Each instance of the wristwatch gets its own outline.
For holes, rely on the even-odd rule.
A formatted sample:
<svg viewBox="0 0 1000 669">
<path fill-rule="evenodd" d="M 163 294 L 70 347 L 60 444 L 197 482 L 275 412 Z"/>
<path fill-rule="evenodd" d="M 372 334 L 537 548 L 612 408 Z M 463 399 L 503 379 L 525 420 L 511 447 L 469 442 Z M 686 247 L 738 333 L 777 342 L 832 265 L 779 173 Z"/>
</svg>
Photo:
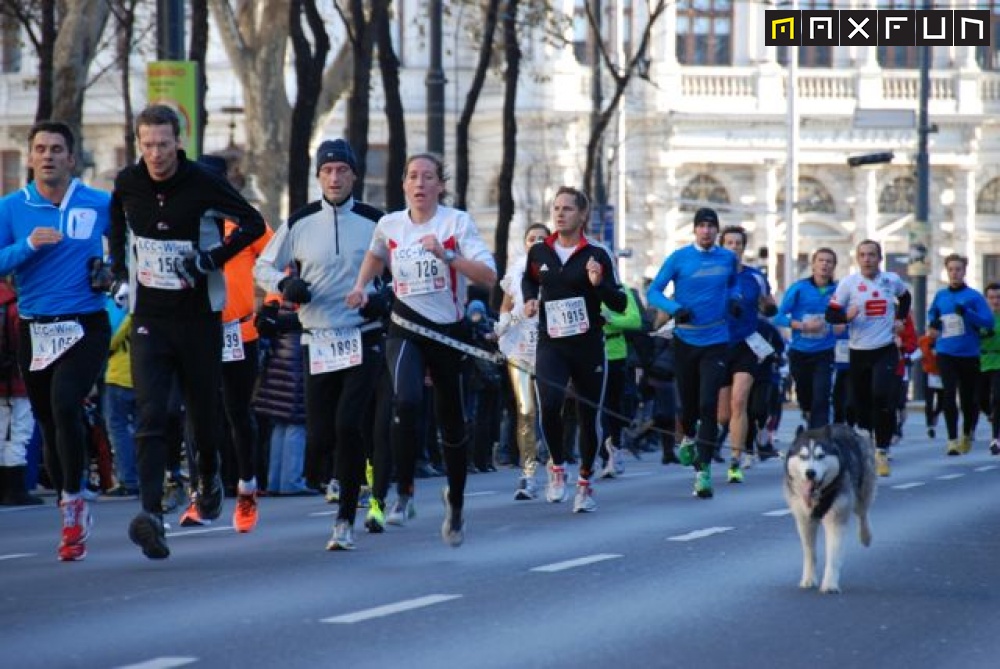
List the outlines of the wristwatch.
<svg viewBox="0 0 1000 669">
<path fill-rule="evenodd" d="M 450 265 L 456 258 L 458 254 L 454 250 L 450 249 L 446 249 L 443 254 L 443 259 L 446 264 Z"/>
</svg>

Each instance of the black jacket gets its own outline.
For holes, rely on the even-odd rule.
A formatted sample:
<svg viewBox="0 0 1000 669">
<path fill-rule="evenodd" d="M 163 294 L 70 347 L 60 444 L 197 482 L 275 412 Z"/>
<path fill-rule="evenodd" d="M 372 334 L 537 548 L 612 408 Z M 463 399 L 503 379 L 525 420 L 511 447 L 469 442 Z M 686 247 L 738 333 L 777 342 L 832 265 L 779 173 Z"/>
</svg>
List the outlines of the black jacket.
<svg viewBox="0 0 1000 669">
<path fill-rule="evenodd" d="M 193 289 L 178 290 L 150 287 L 139 283 L 136 274 L 136 239 L 141 238 L 150 240 L 192 242 L 195 250 L 207 251 L 217 269 L 264 233 L 266 224 L 262 216 L 225 180 L 186 158 L 184 151 L 178 151 L 178 171 L 168 179 L 160 182 L 152 180 L 143 160 L 122 170 L 116 177 L 112 199 L 109 241 L 113 273 L 117 279 L 129 278 L 131 283 L 133 311 L 136 315 L 181 318 L 204 315 L 221 310 L 225 300 L 225 282 L 221 271 L 212 272 Z M 237 224 L 228 237 L 224 236 L 224 223 L 227 219 Z"/>
<path fill-rule="evenodd" d="M 583 236 L 564 266 L 554 248 L 558 234 L 553 234 L 545 242 L 533 245 L 528 253 L 526 269 L 522 279 L 522 293 L 525 302 L 535 299 L 540 301 L 539 320 L 539 341 L 548 340 L 547 327 L 546 303 L 558 300 L 583 296 L 590 327 L 586 332 L 563 339 L 571 340 L 575 337 L 602 337 L 604 320 L 600 313 L 602 303 L 615 312 L 625 312 L 627 305 L 627 296 L 618 281 L 616 271 L 610 256 L 604 247 L 592 243 Z M 602 283 L 596 287 L 591 284 L 586 269 L 587 263 L 593 257 L 603 268 Z"/>
</svg>

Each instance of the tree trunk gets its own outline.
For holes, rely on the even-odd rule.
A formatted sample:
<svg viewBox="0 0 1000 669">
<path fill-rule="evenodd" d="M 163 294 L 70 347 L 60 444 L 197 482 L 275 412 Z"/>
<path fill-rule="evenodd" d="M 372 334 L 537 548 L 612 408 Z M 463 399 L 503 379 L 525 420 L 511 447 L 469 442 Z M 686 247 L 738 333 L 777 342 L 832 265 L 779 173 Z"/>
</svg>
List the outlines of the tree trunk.
<svg viewBox="0 0 1000 669">
<path fill-rule="evenodd" d="M 389 211 L 403 210 L 406 205 L 402 187 L 402 176 L 407 155 L 406 131 L 404 110 L 400 93 L 399 61 L 393 49 L 389 12 L 390 0 L 374 0 L 372 22 L 377 37 L 379 63 L 385 98 L 385 112 L 388 128 L 388 154 L 386 166 L 386 203 L 372 203 L 384 207 Z"/>
<path fill-rule="evenodd" d="M 517 137 L 516 106 L 520 65 L 522 55 L 519 47 L 517 27 L 518 0 L 508 0 L 503 16 L 503 26 L 505 61 L 503 111 L 503 149 L 498 186 L 499 191 L 497 221 L 495 235 L 495 254 L 498 276 L 502 277 L 506 273 L 508 243 L 511 223 L 514 213 L 513 182 L 516 159 Z M 501 295 L 499 290 L 493 290 L 494 309 L 498 307 Z"/>
<path fill-rule="evenodd" d="M 62 22 L 55 43 L 53 54 L 53 106 L 52 117 L 67 123 L 80 139 L 77 155 L 82 155 L 83 137 L 81 132 L 83 111 L 83 100 L 89 67 L 93 59 L 110 12 L 107 0 L 79 0 L 72 4 Z"/>
<path fill-rule="evenodd" d="M 484 10 L 484 24 L 480 42 L 479 56 L 474 74 L 456 130 L 456 208 L 467 209 L 467 195 L 470 171 L 469 158 L 469 129 L 492 57 L 498 17 L 499 0 L 489 0 Z"/>
<path fill-rule="evenodd" d="M 57 33 L 55 18 L 55 0 L 42 0 L 40 7 L 41 16 L 40 20 L 41 26 L 37 52 L 39 60 L 38 83 L 38 96 L 35 120 L 39 121 L 52 118 L 53 110 L 53 60 L 54 50 Z"/>
<path fill-rule="evenodd" d="M 193 147 L 200 156 L 204 151 L 204 135 L 208 120 L 207 108 L 205 102 L 208 88 L 206 66 L 206 58 L 209 35 L 209 16 L 207 0 L 190 0 L 191 24 L 191 32 L 188 59 L 194 62 L 198 63 L 197 88 L 198 121 L 197 126 L 197 146 Z"/>
<path fill-rule="evenodd" d="M 373 44 L 373 31 L 365 12 L 363 0 L 350 0 L 351 44 L 354 55 L 352 84 L 347 113 L 347 137 L 358 159 L 358 170 L 354 193 L 359 198 L 363 195 L 368 145 L 371 73 Z"/>
<path fill-rule="evenodd" d="M 118 23 L 117 46 L 119 67 L 124 121 L 123 133 L 125 152 L 125 164 L 131 164 L 137 160 L 134 124 L 134 112 L 131 100 L 131 83 L 130 58 L 134 36 L 136 0 L 120 3 L 117 19 Z M 124 165 L 116 165 L 115 169 L 124 167 Z"/>
<path fill-rule="evenodd" d="M 292 122 L 289 147 L 288 182 L 289 211 L 293 212 L 305 205 L 308 201 L 312 159 L 310 148 L 316 120 L 317 105 L 322 85 L 323 68 L 330 49 L 330 43 L 323 20 L 316 6 L 315 0 L 293 0 L 290 7 L 290 34 L 294 52 L 297 89 L 296 97 L 292 111 Z M 302 24 L 303 15 L 310 28 L 312 43 L 307 37 Z"/>
</svg>

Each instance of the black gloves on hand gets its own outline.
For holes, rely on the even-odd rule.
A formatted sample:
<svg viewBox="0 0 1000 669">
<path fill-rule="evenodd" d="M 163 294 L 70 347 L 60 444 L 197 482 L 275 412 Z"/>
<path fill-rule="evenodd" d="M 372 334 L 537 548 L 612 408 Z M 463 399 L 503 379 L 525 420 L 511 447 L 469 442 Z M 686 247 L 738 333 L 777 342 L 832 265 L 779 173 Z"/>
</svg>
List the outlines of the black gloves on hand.
<svg viewBox="0 0 1000 669">
<path fill-rule="evenodd" d="M 735 298 L 731 298 L 728 302 L 728 311 L 734 318 L 738 318 L 742 316 L 743 312 L 743 308 L 741 303 L 739 299 Z"/>
<path fill-rule="evenodd" d="M 91 290 L 98 293 L 108 291 L 114 282 L 114 279 L 110 269 L 110 266 L 104 263 L 102 258 L 96 256 L 88 259 L 87 263 Z"/>
<path fill-rule="evenodd" d="M 387 296 L 384 290 L 367 294 L 367 301 L 365 305 L 359 309 L 360 315 L 367 320 L 375 320 L 383 318 L 389 315 L 392 307 L 392 303 L 391 296 Z"/>
<path fill-rule="evenodd" d="M 283 299 L 289 302 L 300 304 L 305 304 L 311 302 L 311 293 L 309 289 L 310 284 L 298 277 L 287 277 L 278 284 L 279 291 L 281 290 Z"/>
<path fill-rule="evenodd" d="M 963 316 L 964 315 L 966 310 L 964 305 L 962 304 L 956 304 L 954 308 L 954 313 L 959 316 Z"/>
<path fill-rule="evenodd" d="M 674 321 L 678 324 L 683 324 L 690 323 L 693 318 L 693 313 L 686 307 L 682 307 L 673 314 Z"/>
<path fill-rule="evenodd" d="M 209 273 L 216 270 L 217 266 L 207 251 L 196 251 L 184 257 L 182 261 L 177 267 L 177 272 L 181 279 L 192 289 L 196 287 L 199 280 Z"/>
</svg>

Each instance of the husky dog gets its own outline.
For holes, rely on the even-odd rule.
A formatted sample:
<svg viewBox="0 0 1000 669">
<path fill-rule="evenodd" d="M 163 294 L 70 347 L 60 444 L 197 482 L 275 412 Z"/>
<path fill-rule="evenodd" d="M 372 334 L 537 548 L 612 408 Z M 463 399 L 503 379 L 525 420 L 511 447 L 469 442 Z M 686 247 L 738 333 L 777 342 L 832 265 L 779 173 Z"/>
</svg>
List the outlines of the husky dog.
<svg viewBox="0 0 1000 669">
<path fill-rule="evenodd" d="M 804 431 L 795 438 L 785 457 L 784 494 L 796 523 L 803 550 L 803 567 L 800 588 L 811 588 L 816 586 L 816 543 L 818 526 L 822 523 L 825 537 L 825 566 L 820 591 L 824 593 L 840 593 L 839 579 L 843 558 L 843 539 L 852 511 L 859 519 L 859 540 L 866 548 L 873 539 L 867 514 L 875 496 L 877 480 L 873 447 L 869 440 L 845 425 L 833 425 Z"/>
</svg>

